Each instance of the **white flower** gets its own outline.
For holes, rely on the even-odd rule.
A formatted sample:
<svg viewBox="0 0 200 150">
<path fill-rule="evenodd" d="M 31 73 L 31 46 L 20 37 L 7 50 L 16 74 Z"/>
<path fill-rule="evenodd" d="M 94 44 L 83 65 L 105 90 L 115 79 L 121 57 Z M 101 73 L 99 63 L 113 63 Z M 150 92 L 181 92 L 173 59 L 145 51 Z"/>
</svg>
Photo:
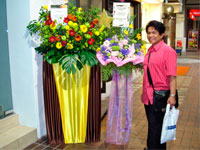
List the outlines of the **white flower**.
<svg viewBox="0 0 200 150">
<path fill-rule="evenodd" d="M 103 46 L 109 47 L 108 46 L 110 45 L 110 41 L 106 40 L 105 42 L 104 40 Z"/>
<path fill-rule="evenodd" d="M 115 57 L 119 55 L 119 51 L 113 51 L 112 53 L 111 51 L 111 56 L 115 56 Z"/>
</svg>

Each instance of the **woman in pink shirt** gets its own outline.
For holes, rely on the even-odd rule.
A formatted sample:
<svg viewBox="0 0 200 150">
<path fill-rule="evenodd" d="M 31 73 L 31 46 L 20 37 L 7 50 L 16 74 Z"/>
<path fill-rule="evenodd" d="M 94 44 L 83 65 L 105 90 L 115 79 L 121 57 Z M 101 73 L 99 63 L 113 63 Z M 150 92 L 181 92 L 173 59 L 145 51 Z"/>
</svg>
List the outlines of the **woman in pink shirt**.
<svg viewBox="0 0 200 150">
<path fill-rule="evenodd" d="M 160 145 L 160 140 L 162 125 L 163 120 L 167 103 L 170 103 L 171 107 L 176 103 L 175 97 L 176 89 L 176 78 L 177 56 L 176 51 L 172 48 L 164 43 L 163 39 L 165 30 L 163 23 L 156 21 L 150 21 L 146 27 L 147 37 L 150 43 L 152 44 L 145 56 L 144 63 L 144 67 L 143 88 L 142 101 L 145 107 L 146 114 L 148 122 L 148 130 L 147 145 L 147 149 L 166 149 L 166 143 Z M 155 95 L 153 99 L 153 96 L 154 91 L 164 91 L 168 90 L 169 93 L 165 101 L 161 101 L 162 103 L 155 101 Z M 149 69 L 149 74 L 148 72 Z M 152 85 L 151 83 L 152 80 Z"/>
</svg>

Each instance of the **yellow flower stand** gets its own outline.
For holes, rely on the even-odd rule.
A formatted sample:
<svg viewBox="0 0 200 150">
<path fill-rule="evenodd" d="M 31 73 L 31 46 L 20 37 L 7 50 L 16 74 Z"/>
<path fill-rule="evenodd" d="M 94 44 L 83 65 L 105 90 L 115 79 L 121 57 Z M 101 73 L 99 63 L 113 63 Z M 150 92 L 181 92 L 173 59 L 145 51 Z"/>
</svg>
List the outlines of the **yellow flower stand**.
<svg viewBox="0 0 200 150">
<path fill-rule="evenodd" d="M 64 135 L 64 140 L 66 144 L 73 143 L 85 143 L 85 142 L 87 123 L 88 99 L 89 89 L 90 72 L 91 68 L 89 66 L 85 65 L 83 69 L 80 71 L 78 71 L 74 74 L 68 74 L 61 68 L 59 64 L 53 64 L 53 69 L 56 86 L 59 99 L 60 108 L 61 112 L 62 124 Z"/>
</svg>

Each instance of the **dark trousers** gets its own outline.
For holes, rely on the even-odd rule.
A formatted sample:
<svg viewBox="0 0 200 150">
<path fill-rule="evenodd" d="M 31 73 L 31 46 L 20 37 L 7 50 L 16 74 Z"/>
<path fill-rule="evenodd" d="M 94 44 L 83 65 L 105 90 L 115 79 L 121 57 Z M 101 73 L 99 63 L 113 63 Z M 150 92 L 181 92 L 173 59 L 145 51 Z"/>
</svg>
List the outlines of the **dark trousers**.
<svg viewBox="0 0 200 150">
<path fill-rule="evenodd" d="M 162 144 L 160 144 L 160 140 L 162 127 L 163 120 L 165 112 L 159 111 L 155 111 L 155 110 L 151 104 L 149 102 L 149 105 L 145 105 L 145 109 L 148 122 L 148 132 L 147 143 L 147 147 L 148 149 L 152 149 L 154 150 L 159 149 L 166 150 L 166 143 Z"/>
</svg>

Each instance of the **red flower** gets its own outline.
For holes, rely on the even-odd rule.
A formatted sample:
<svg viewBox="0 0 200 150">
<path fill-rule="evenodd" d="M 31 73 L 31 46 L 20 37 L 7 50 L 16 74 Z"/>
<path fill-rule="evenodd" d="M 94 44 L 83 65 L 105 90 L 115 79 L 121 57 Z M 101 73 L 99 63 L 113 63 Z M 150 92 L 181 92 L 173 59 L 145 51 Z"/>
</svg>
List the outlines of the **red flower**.
<svg viewBox="0 0 200 150">
<path fill-rule="evenodd" d="M 49 41 L 52 43 L 56 41 L 56 37 L 55 36 L 51 36 L 50 38 L 49 36 Z"/>
<path fill-rule="evenodd" d="M 50 19 L 45 21 L 45 25 L 50 25 L 52 22 L 52 20 Z"/>
<path fill-rule="evenodd" d="M 91 29 L 92 28 L 96 25 L 92 22 L 90 24 Z"/>
<path fill-rule="evenodd" d="M 91 38 L 88 40 L 88 44 L 93 45 L 93 44 L 95 41 L 95 40 Z"/>
<path fill-rule="evenodd" d="M 51 19 L 50 13 L 47 17 L 48 20 L 52 20 Z"/>
<path fill-rule="evenodd" d="M 70 21 L 72 19 L 72 15 L 70 14 L 69 13 L 67 17 Z"/>
<path fill-rule="evenodd" d="M 62 46 L 65 47 L 67 43 L 66 41 L 61 41 Z"/>
<path fill-rule="evenodd" d="M 64 22 L 67 23 L 69 22 L 69 19 L 68 18 L 64 18 Z"/>
<path fill-rule="evenodd" d="M 76 32 L 72 29 L 69 31 L 69 35 L 71 36 L 74 36 Z"/>
<path fill-rule="evenodd" d="M 75 16 L 73 16 L 72 21 L 76 22 L 77 21 L 77 17 Z"/>
<path fill-rule="evenodd" d="M 93 34 L 93 33 L 89 31 L 86 33 L 89 34 L 91 37 Z"/>
</svg>

